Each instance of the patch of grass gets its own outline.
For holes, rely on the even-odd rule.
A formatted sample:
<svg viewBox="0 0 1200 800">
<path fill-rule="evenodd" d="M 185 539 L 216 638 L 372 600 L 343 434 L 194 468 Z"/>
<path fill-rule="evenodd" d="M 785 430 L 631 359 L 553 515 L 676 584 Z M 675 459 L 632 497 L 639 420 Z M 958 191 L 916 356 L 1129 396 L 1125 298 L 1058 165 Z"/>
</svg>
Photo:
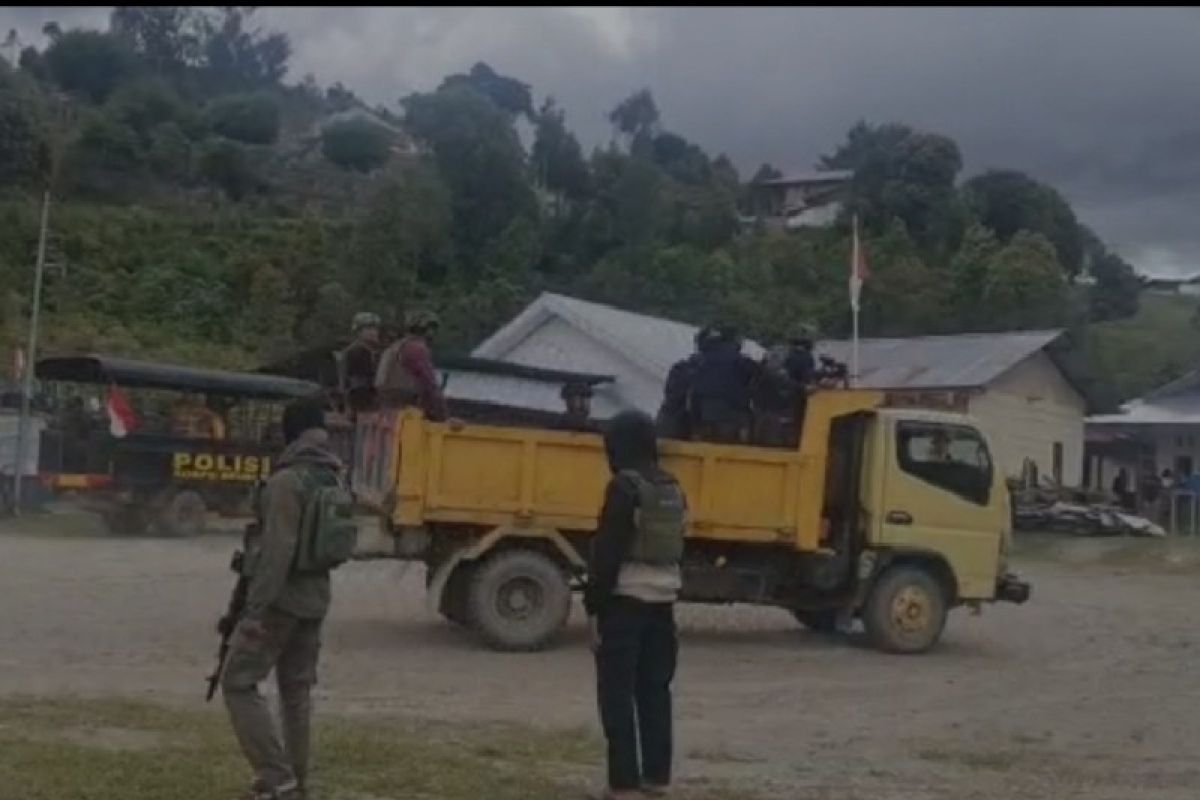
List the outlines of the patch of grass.
<svg viewBox="0 0 1200 800">
<path fill-rule="evenodd" d="M 249 784 L 249 772 L 219 706 L 193 711 L 123 700 L 17 698 L 0 700 L 0 800 L 184 800 L 233 798 Z M 330 800 L 555 800 L 579 796 L 602 775 L 602 744 L 583 730 L 547 730 L 515 725 L 462 725 L 318 716 L 315 729 L 313 779 L 316 796 Z M 688 782 L 675 796 L 683 800 L 752 800 L 753 795 L 704 782 Z"/>
<path fill-rule="evenodd" d="M 1014 750 L 989 750 L 973 751 L 927 748 L 918 752 L 918 757 L 927 761 L 949 764 L 957 764 L 973 770 L 1010 771 L 1022 760 L 1022 752 Z"/>
<path fill-rule="evenodd" d="M 1197 298 L 1178 296 L 1162 296 L 1144 292 L 1140 296 L 1139 311 L 1131 318 L 1091 326 L 1089 330 L 1089 367 L 1092 374 L 1110 384 L 1121 398 L 1133 398 L 1182 374 L 1200 360 L 1200 339 L 1191 321 L 1197 306 Z"/>
</svg>

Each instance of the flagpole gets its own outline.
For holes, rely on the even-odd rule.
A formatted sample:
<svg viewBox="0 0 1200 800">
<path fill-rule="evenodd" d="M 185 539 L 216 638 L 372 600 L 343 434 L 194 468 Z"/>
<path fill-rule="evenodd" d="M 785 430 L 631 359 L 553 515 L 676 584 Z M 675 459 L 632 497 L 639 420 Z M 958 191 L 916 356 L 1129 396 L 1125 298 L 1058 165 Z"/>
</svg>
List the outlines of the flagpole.
<svg viewBox="0 0 1200 800">
<path fill-rule="evenodd" d="M 851 378 L 853 387 L 859 384 L 859 298 L 856 291 L 852 298 L 852 347 Z M 852 243 L 851 266 L 851 282 L 859 281 L 858 268 L 860 260 L 860 245 L 858 233 L 858 217 L 855 213 L 852 218 Z"/>
</svg>

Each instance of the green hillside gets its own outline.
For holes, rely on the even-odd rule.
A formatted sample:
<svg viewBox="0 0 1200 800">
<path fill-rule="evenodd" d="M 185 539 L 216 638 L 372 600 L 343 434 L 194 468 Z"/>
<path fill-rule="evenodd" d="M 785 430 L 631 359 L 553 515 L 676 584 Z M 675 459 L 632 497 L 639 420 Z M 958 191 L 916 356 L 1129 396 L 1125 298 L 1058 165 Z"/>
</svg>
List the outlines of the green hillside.
<svg viewBox="0 0 1200 800">
<path fill-rule="evenodd" d="M 1157 300 L 1139 311 L 1138 283 L 1131 268 L 1080 222 L 1056 189 L 1011 169 L 964 177 L 962 152 L 952 138 L 899 123 L 858 123 L 819 160 L 818 168 L 851 172 L 844 212 L 832 228 L 786 232 L 763 221 L 779 205 L 765 181 L 782 174 L 768 163 L 744 177 L 725 154 L 709 154 L 662 119 L 650 89 L 639 89 L 611 109 L 612 142 L 586 154 L 556 100 L 482 63 L 386 107 L 370 107 L 341 84 L 323 88 L 313 76 L 289 81 L 290 44 L 284 35 L 257 27 L 250 7 L 115 7 L 107 31 L 65 30 L 48 23 L 45 49 L 25 48 L 16 66 L 0 61 L 0 349 L 20 344 L 30 298 L 40 196 L 47 186 L 53 192 L 44 332 L 50 348 L 92 347 L 214 365 L 247 366 L 341 335 L 355 310 L 373 310 L 392 323 L 419 305 L 443 316 L 443 350 L 470 348 L 545 288 L 693 322 L 726 322 L 761 340 L 777 339 L 801 321 L 815 322 L 826 336 L 847 335 L 850 324 L 846 284 L 853 214 L 858 216 L 871 273 L 862 297 L 864 336 L 1067 327 L 1078 332 L 1076 358 L 1110 397 L 1139 389 L 1191 360 L 1188 309 L 1156 313 Z M 1081 292 L 1073 280 L 1087 266 L 1097 284 Z M 1142 340 L 1170 357 L 1142 353 Z M 531 146 L 523 144 L 519 128 L 532 129 Z"/>
</svg>

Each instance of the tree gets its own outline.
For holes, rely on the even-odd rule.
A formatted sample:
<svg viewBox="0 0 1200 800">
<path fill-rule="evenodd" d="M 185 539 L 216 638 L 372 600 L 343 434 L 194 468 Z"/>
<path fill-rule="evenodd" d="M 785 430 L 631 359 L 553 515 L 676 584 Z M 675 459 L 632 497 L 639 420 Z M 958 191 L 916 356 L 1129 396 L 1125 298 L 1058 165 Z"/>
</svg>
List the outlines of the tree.
<svg viewBox="0 0 1200 800">
<path fill-rule="evenodd" d="M 1066 284 L 1062 267 L 1057 258 L 1053 244 L 1041 234 L 1021 231 L 993 256 L 989 264 L 983 291 L 984 312 L 991 328 L 1002 330 L 1057 326 L 1063 322 L 1067 303 Z"/>
<path fill-rule="evenodd" d="M 169 6 L 116 6 L 110 15 L 110 32 L 125 41 L 156 74 L 176 74 L 187 67 L 197 65 L 201 58 L 202 20 L 197 10 L 191 7 Z"/>
<path fill-rule="evenodd" d="M 1089 316 L 1095 322 L 1122 319 L 1131 317 L 1138 312 L 1141 284 L 1132 266 L 1118 255 L 1103 251 L 1091 257 L 1089 272 L 1096 281 L 1089 293 Z"/>
<path fill-rule="evenodd" d="M 49 131 L 47 127 L 44 110 L 36 93 L 22 76 L 0 71 L 0 184 L 16 183 L 21 184 L 38 182 L 48 174 L 50 163 Z"/>
<path fill-rule="evenodd" d="M 280 126 L 280 109 L 274 97 L 263 92 L 245 94 L 234 94 L 218 98 L 209 108 L 207 116 L 212 130 L 224 137 L 246 144 L 266 145 L 274 142 L 278 137 Z"/>
<path fill-rule="evenodd" d="M 349 332 L 350 323 L 355 310 L 355 299 L 340 282 L 335 280 L 324 283 L 319 287 L 314 301 L 301 326 L 301 335 L 304 341 L 312 343 L 331 343 L 343 340 Z"/>
<path fill-rule="evenodd" d="M 580 144 L 574 135 L 566 128 L 564 111 L 557 106 L 553 97 L 547 97 L 537 116 L 534 140 L 531 151 L 530 161 L 539 183 L 551 191 L 572 200 L 579 200 L 587 196 L 590 188 L 590 177 Z"/>
<path fill-rule="evenodd" d="M 469 86 L 455 85 L 432 93 L 411 95 L 401 100 L 408 132 L 431 148 L 440 174 L 451 193 L 457 238 L 464 246 L 464 255 L 471 261 L 477 256 L 486 242 L 506 229 L 516 217 L 536 215 L 536 200 L 526 178 L 525 156 L 510 117 L 491 101 Z"/>
<path fill-rule="evenodd" d="M 1007 242 L 1018 232 L 1024 230 L 1042 234 L 1055 246 L 1059 260 L 1071 276 L 1078 274 L 1083 264 L 1085 235 L 1070 206 L 1058 192 L 1020 172 L 1011 170 L 992 170 L 972 178 L 965 183 L 962 190 L 968 206 L 982 223 L 993 230 L 1002 241 Z"/>
<path fill-rule="evenodd" d="M 659 120 L 659 112 L 649 88 L 643 88 L 623 100 L 609 113 L 608 118 L 617 133 L 624 135 L 630 142 L 641 136 L 651 136 L 656 133 Z"/>
<path fill-rule="evenodd" d="M 976 327 L 987 318 L 983 308 L 984 293 L 988 278 L 988 273 L 993 260 L 1000 249 L 1000 245 L 991 230 L 975 222 L 966 230 L 959 248 L 952 258 L 950 264 L 951 285 L 950 290 L 950 305 L 954 312 L 958 324 L 962 329 L 969 330 Z"/>
<path fill-rule="evenodd" d="M 359 298 L 370 298 L 380 313 L 398 315 L 421 283 L 433 284 L 442 282 L 453 266 L 452 211 L 451 194 L 436 170 L 427 165 L 420 164 L 385 182 L 370 198 L 362 216 L 355 226 L 346 258 L 345 274 L 352 277 L 351 289 Z"/>
<path fill-rule="evenodd" d="M 892 123 L 876 126 L 859 121 L 849 132 L 845 141 L 832 154 L 821 157 L 822 168 L 854 171 L 849 211 L 857 213 L 867 227 L 881 231 L 894 217 L 902 220 L 917 243 L 924 247 L 954 249 L 963 223 L 954 183 L 963 163 L 956 142 L 944 136 L 915 131 L 906 125 Z"/>
<path fill-rule="evenodd" d="M 355 118 L 332 123 L 322 131 L 322 152 L 326 159 L 343 169 L 367 173 L 385 164 L 389 157 L 393 135 L 388 129 L 367 119 Z"/>
<path fill-rule="evenodd" d="M 136 67 L 134 55 L 121 40 L 114 36 L 96 31 L 71 30 L 55 38 L 45 52 L 44 57 L 49 75 L 64 90 L 81 94 L 95 102 L 102 102 L 115 87 L 130 76 Z"/>
<path fill-rule="evenodd" d="M 487 63 L 477 62 L 467 75 L 459 74 L 447 77 L 439 88 L 447 88 L 466 85 L 493 101 L 498 107 L 514 117 L 523 116 L 531 121 L 535 121 L 530 85 L 516 79 L 498 74 Z"/>
<path fill-rule="evenodd" d="M 232 200 L 237 201 L 265 188 L 261 177 L 257 174 L 245 149 L 232 141 L 216 139 L 206 143 L 201 153 L 198 166 L 201 177 L 211 184 L 219 188 Z"/>
<path fill-rule="evenodd" d="M 297 309 L 290 299 L 290 289 L 287 276 L 273 266 L 265 265 L 254 271 L 247 295 L 241 322 L 244 339 L 253 344 L 260 355 L 269 358 L 277 358 L 288 354 L 294 347 L 293 330 L 297 316 Z"/>
<path fill-rule="evenodd" d="M 201 24 L 204 40 L 203 46 L 206 70 L 215 87 L 227 89 L 244 89 L 279 84 L 286 74 L 291 53 L 290 39 L 285 34 L 276 32 L 265 34 L 258 28 L 248 31 L 244 28 L 256 7 L 220 7 L 219 18 L 205 17 Z"/>
</svg>

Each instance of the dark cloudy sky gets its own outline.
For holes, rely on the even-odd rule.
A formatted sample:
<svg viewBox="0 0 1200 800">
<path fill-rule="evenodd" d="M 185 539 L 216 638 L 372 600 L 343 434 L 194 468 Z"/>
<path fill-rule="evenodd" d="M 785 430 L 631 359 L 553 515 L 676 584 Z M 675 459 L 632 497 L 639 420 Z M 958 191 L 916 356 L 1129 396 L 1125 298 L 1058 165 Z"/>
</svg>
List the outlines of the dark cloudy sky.
<svg viewBox="0 0 1200 800">
<path fill-rule="evenodd" d="M 607 140 L 605 113 L 621 98 L 642 85 L 652 88 L 666 125 L 715 152 L 726 151 L 745 173 L 766 160 L 786 169 L 808 169 L 856 120 L 899 121 L 949 135 L 959 141 L 970 174 L 989 167 L 1019 168 L 1060 188 L 1084 220 L 1142 270 L 1158 273 L 1200 272 L 1200 11 L 1189 9 L 1070 9 L 498 8 L 263 8 L 264 21 L 291 34 L 295 50 L 292 79 L 311 71 L 323 85 L 339 80 L 373 101 L 391 103 L 408 92 L 433 88 L 446 73 L 465 70 L 478 59 L 532 84 L 538 99 L 552 93 L 567 110 L 569 122 L 588 145 Z M 103 8 L 0 8 L 0 31 L 17 24 L 32 37 L 45 19 L 58 19 L 64 27 L 105 20 Z"/>
</svg>

